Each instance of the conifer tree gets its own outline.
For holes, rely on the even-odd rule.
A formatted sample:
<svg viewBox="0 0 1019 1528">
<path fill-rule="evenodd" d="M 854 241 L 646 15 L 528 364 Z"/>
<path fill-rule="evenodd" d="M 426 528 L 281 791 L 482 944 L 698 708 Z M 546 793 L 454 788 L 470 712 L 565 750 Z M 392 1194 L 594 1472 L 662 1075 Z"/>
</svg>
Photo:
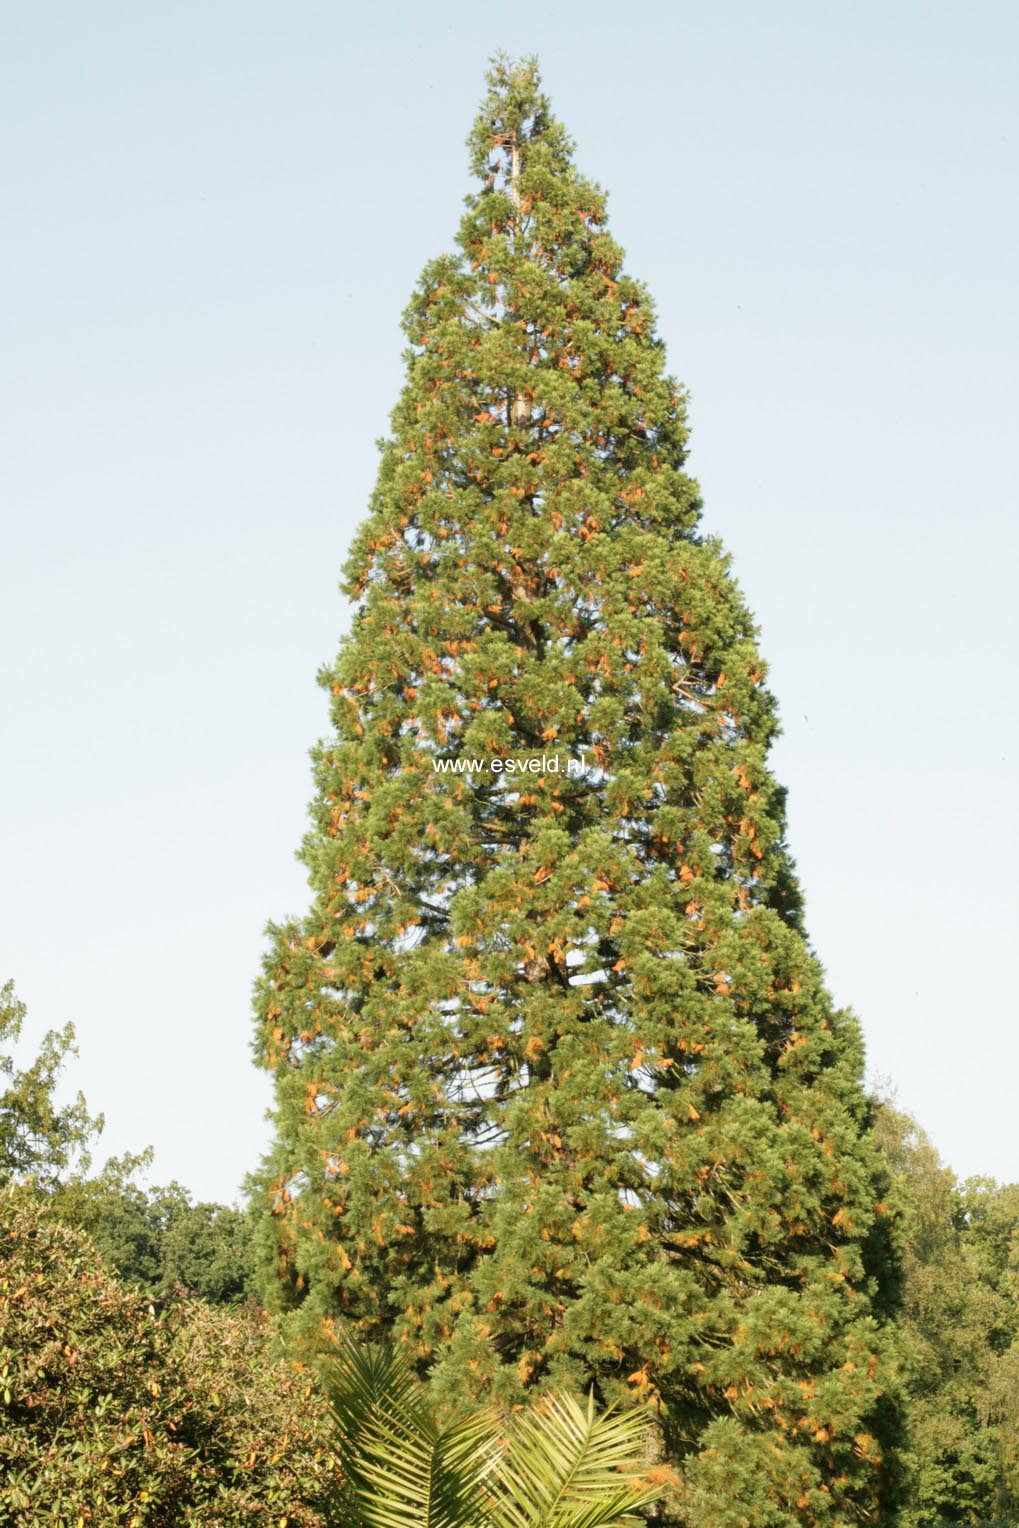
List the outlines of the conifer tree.
<svg viewBox="0 0 1019 1528">
<path fill-rule="evenodd" d="M 575 169 L 570 139 L 549 111 L 535 64 L 497 59 L 469 143 L 475 190 L 451 253 L 428 264 L 406 312 L 407 376 L 343 585 L 357 612 L 335 664 L 320 675 L 331 696 L 332 735 L 316 749 L 312 826 L 302 848 L 314 899 L 306 917 L 275 927 L 258 992 L 258 1060 L 276 1074 L 276 1142 L 264 1170 L 263 1252 L 281 1301 L 309 1333 L 339 1322 L 368 1338 L 402 1339 L 446 1390 L 560 1385 L 655 1401 L 681 1478 L 676 1512 L 696 1524 L 812 1523 L 879 1514 L 887 1487 L 890 1369 L 886 1329 L 888 1227 L 855 1020 L 834 1008 L 803 932 L 801 900 L 784 838 L 784 799 L 765 762 L 777 720 L 751 618 L 720 545 L 699 532 L 699 489 L 686 473 L 685 394 L 667 374 L 651 301 L 607 230 L 604 193 Z"/>
</svg>

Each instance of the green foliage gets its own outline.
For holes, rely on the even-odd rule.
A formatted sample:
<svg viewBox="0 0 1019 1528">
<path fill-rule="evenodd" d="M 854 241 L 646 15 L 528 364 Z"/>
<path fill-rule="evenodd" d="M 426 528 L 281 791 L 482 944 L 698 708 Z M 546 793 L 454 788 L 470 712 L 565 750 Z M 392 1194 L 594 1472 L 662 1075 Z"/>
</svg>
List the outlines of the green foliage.
<svg viewBox="0 0 1019 1528">
<path fill-rule="evenodd" d="M 584 1405 L 568 1394 L 552 1392 L 513 1417 L 509 1426 L 504 1455 L 486 1488 L 493 1528 L 585 1528 L 635 1522 L 634 1511 L 655 1501 L 660 1492 L 634 1473 L 645 1461 L 649 1435 L 647 1420 L 638 1410 L 610 1411 L 597 1415 L 592 1391 Z"/>
<path fill-rule="evenodd" d="M 325 1415 L 308 1377 L 270 1357 L 270 1334 L 264 1316 L 218 1312 L 196 1302 L 171 1302 L 160 1315 L 139 1292 L 123 1288 L 108 1276 L 88 1239 L 60 1223 L 49 1207 L 24 1190 L 6 1189 L 0 1196 L 0 1521 L 13 1528 L 80 1528 L 84 1524 L 193 1528 L 271 1528 L 323 1528 L 335 1477 Z"/>
<path fill-rule="evenodd" d="M 960 1185 L 913 1119 L 887 1104 L 880 1111 L 877 1134 L 906 1206 L 903 1265 L 904 1293 L 900 1322 L 907 1354 L 910 1446 L 905 1459 L 909 1482 L 908 1500 L 901 1516 L 903 1528 L 929 1528 L 940 1523 L 982 1523 L 1019 1518 L 1019 1188 L 976 1179 Z"/>
<path fill-rule="evenodd" d="M 63 1108 L 53 1098 L 57 1081 L 68 1055 L 76 1055 L 73 1026 L 68 1024 L 61 1030 L 46 1033 L 36 1060 L 24 1071 L 18 1070 L 11 1052 L 21 1034 L 27 1008 L 17 997 L 11 980 L 0 989 L 0 1079 L 5 1085 L 0 1097 L 0 1186 L 19 1178 L 31 1177 L 44 1186 L 54 1183 L 73 1163 L 83 1170 L 88 1166 L 90 1140 L 103 1129 L 102 1117 L 90 1117 L 82 1094 Z"/>
<path fill-rule="evenodd" d="M 579 174 L 532 65 L 499 61 L 469 144 L 480 186 L 469 199 L 454 251 L 428 264 L 406 313 L 407 380 L 383 448 L 376 490 L 348 563 L 345 588 L 358 605 L 351 633 L 322 679 L 331 696 L 333 735 L 316 750 L 312 826 L 302 850 L 314 897 L 308 915 L 275 928 L 258 991 L 257 1058 L 276 1075 L 276 1145 L 262 1175 L 262 1289 L 313 1343 L 333 1325 L 405 1342 L 444 1398 L 484 1391 L 512 1404 L 534 1385 L 660 1403 L 669 1455 L 682 1463 L 684 1520 L 693 1525 L 811 1524 L 878 1515 L 890 1503 L 895 1379 L 885 1321 L 895 1293 L 892 1227 L 853 1015 L 835 1009 L 803 934 L 800 896 L 785 840 L 784 795 L 766 765 L 777 722 L 752 619 L 718 543 L 699 533 L 699 490 L 686 472 L 685 394 L 667 374 L 649 293 L 625 271 L 599 188 Z"/>
<path fill-rule="evenodd" d="M 62 1108 L 55 1100 L 56 1083 L 68 1056 L 77 1056 L 72 1025 L 46 1035 L 34 1062 L 25 1070 L 17 1069 L 12 1051 L 21 1034 L 26 1011 L 9 981 L 0 991 L 0 1078 L 6 1085 L 0 1097 L 0 1186 L 29 1178 L 48 1199 L 64 1221 L 90 1236 L 106 1267 L 157 1300 L 165 1298 L 175 1287 L 215 1304 L 236 1304 L 252 1292 L 254 1261 L 252 1218 L 249 1213 L 214 1203 L 194 1203 L 180 1184 L 143 1190 L 134 1175 L 151 1165 L 151 1151 L 109 1160 L 100 1173 L 88 1177 L 91 1142 L 103 1130 L 103 1117 L 90 1117 L 82 1094 Z"/>
<path fill-rule="evenodd" d="M 639 1412 L 596 1414 L 592 1395 L 584 1406 L 568 1395 L 551 1395 L 508 1419 L 491 1405 L 440 1416 L 415 1378 L 406 1356 L 389 1346 L 358 1346 L 346 1343 L 327 1373 L 344 1479 L 343 1520 L 351 1528 L 607 1528 L 636 1522 L 635 1510 L 654 1501 L 657 1493 L 637 1472 L 645 1458 L 649 1423 Z"/>
<path fill-rule="evenodd" d="M 137 1286 L 154 1300 L 164 1300 L 175 1288 L 213 1304 L 234 1305 L 250 1296 L 254 1270 L 253 1231 L 250 1214 L 225 1205 L 203 1202 L 193 1203 L 187 1190 L 177 1183 L 145 1190 L 132 1179 L 134 1170 L 147 1164 L 147 1157 L 112 1160 L 95 1178 L 76 1177 L 60 1187 L 53 1196 L 54 1207 L 65 1222 L 87 1233 L 106 1265 L 124 1281 Z"/>
</svg>

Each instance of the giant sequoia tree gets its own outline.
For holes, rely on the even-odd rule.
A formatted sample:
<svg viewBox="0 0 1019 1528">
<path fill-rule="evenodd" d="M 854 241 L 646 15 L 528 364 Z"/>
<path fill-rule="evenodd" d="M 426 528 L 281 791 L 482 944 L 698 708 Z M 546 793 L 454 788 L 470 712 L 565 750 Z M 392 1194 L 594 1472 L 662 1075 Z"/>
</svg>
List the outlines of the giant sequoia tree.
<svg viewBox="0 0 1019 1528">
<path fill-rule="evenodd" d="M 332 695 L 333 735 L 317 749 L 313 825 L 302 849 L 315 899 L 305 918 L 276 928 L 258 992 L 258 1057 L 277 1076 L 276 1144 L 266 1169 L 265 1250 L 282 1298 L 311 1330 L 335 1322 L 408 1341 L 442 1387 L 596 1382 L 606 1399 L 624 1391 L 660 1404 L 668 1446 L 682 1466 L 685 1519 L 704 1524 L 813 1522 L 880 1510 L 889 1369 L 880 1319 L 888 1296 L 881 1252 L 887 1227 L 854 1020 L 833 1007 L 803 933 L 799 895 L 784 841 L 783 795 L 765 765 L 776 722 L 753 623 L 719 546 L 699 533 L 699 492 L 687 474 L 684 394 L 666 373 L 651 303 L 606 229 L 605 196 L 574 168 L 571 144 L 540 91 L 536 67 L 498 61 L 469 143 L 478 182 L 451 253 L 428 264 L 405 316 L 409 365 L 370 508 L 345 570 L 356 621 L 325 681 Z"/>
</svg>

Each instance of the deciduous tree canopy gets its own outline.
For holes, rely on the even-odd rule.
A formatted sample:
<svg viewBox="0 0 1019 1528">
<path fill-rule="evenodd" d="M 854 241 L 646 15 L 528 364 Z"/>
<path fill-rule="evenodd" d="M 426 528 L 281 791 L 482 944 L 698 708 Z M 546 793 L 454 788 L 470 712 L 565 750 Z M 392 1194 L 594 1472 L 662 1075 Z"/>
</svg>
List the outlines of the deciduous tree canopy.
<svg viewBox="0 0 1019 1528">
<path fill-rule="evenodd" d="M 42 1185 L 50 1186 L 71 1167 L 88 1168 L 90 1142 L 102 1129 L 102 1117 L 91 1118 L 80 1092 L 73 1101 L 61 1107 L 55 1096 L 56 1081 L 68 1055 L 75 1054 L 73 1026 L 46 1034 L 36 1058 L 25 1070 L 18 1070 L 14 1055 L 27 1011 L 16 995 L 12 981 L 8 980 L 0 990 L 0 1078 L 5 1086 L 0 1096 L 0 1186 L 22 1177 L 32 1177 Z"/>
<path fill-rule="evenodd" d="M 929 1523 L 1015 1521 L 1019 1510 L 1019 1187 L 976 1178 L 960 1185 L 911 1117 L 887 1104 L 880 1111 L 877 1134 L 906 1209 L 903 1266 L 903 1301 L 899 1320 L 908 1376 L 909 1447 L 904 1459 L 907 1493 L 901 1520 L 905 1528 L 926 1528 Z"/>
</svg>

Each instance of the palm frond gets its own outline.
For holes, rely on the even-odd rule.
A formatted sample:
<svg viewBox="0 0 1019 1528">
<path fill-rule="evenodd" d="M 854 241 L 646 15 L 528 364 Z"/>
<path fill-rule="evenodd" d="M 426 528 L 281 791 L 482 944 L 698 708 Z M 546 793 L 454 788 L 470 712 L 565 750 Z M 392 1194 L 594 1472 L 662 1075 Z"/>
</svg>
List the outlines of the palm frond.
<svg viewBox="0 0 1019 1528">
<path fill-rule="evenodd" d="M 417 1384 L 409 1363 L 404 1354 L 389 1344 L 361 1344 L 345 1338 L 323 1371 L 329 1406 L 337 1431 L 337 1439 L 341 1452 L 356 1446 L 358 1436 L 377 1413 L 380 1406 L 392 1407 L 403 1412 L 423 1410 L 417 1402 Z"/>
<path fill-rule="evenodd" d="M 425 1432 L 390 1413 L 380 1415 L 371 1433 L 364 1438 L 360 1474 L 364 1485 L 358 1495 L 365 1528 L 486 1528 L 487 1516 L 479 1486 L 498 1458 L 495 1437 L 498 1424 L 496 1416 L 486 1409 L 451 1421 Z"/>
<path fill-rule="evenodd" d="M 494 1462 L 499 1418 L 488 1408 L 439 1422 L 428 1405 L 407 1358 L 390 1344 L 359 1345 L 346 1341 L 324 1373 L 343 1477 L 342 1507 L 348 1528 L 483 1528 L 485 1520 L 478 1482 Z"/>
<path fill-rule="evenodd" d="M 611 1410 L 597 1416 L 592 1395 L 585 1406 L 569 1395 L 552 1395 L 514 1419 L 498 1480 L 489 1486 L 490 1508 L 496 1528 L 601 1528 L 631 1520 L 636 1509 L 653 1501 L 657 1494 L 644 1480 L 631 1474 L 642 1463 L 649 1424 L 640 1412 Z"/>
</svg>

